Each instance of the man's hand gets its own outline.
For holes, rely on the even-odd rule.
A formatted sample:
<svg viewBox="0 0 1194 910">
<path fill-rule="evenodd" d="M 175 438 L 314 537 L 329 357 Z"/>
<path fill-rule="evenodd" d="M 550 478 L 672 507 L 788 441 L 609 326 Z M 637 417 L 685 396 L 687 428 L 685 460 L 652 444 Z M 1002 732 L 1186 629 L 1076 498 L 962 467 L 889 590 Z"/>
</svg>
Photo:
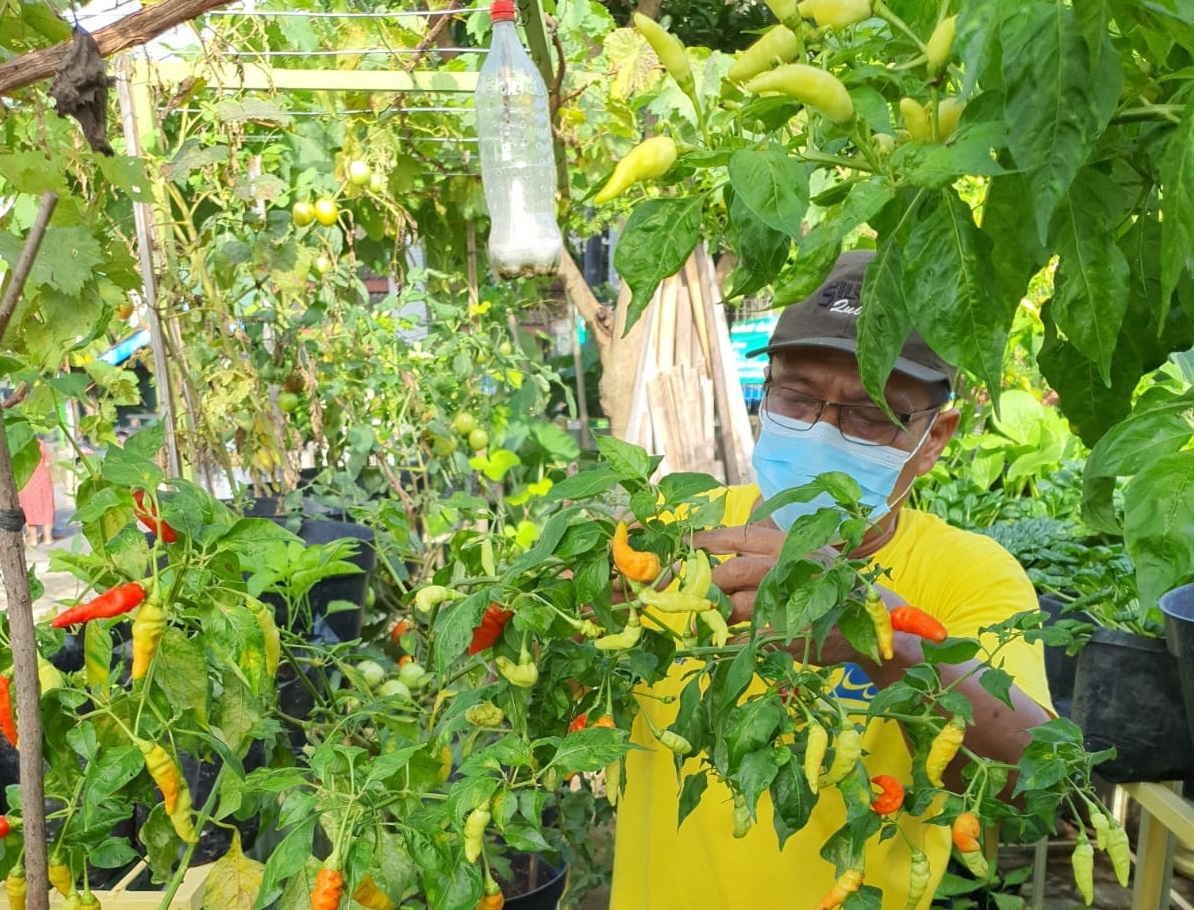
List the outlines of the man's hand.
<svg viewBox="0 0 1194 910">
<path fill-rule="evenodd" d="M 768 519 L 750 524 L 698 532 L 694 536 L 693 545 L 714 555 L 733 556 L 713 569 L 713 581 L 730 599 L 733 609 L 730 619 L 731 624 L 750 620 L 758 588 L 763 578 L 777 563 L 787 534 Z M 829 564 L 837 554 L 827 547 L 813 555 Z"/>
</svg>

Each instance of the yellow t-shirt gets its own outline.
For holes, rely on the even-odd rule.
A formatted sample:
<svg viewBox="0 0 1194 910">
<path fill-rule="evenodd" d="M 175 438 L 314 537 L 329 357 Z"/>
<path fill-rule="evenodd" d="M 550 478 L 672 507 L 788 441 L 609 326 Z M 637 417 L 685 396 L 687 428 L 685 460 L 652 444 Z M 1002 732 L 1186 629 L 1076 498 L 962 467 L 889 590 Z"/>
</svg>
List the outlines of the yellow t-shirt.
<svg viewBox="0 0 1194 910">
<path fill-rule="evenodd" d="M 675 910 L 811 906 L 833 885 L 835 868 L 819 856 L 823 843 L 845 823 L 844 801 L 836 789 L 821 794 L 808 825 L 788 839 L 780 851 L 766 792 L 759 802 L 756 823 L 745 838 L 732 838 L 732 801 L 727 787 L 712 777 L 698 805 L 677 830 L 679 787 L 671 752 L 656 743 L 641 715 L 634 724 L 631 741 L 641 746 L 627 755 L 624 793 L 617 811 L 611 910 Z M 931 514 L 902 510 L 894 536 L 871 559 L 892 573 L 883 583 L 902 598 L 939 618 L 954 636 L 975 637 L 979 629 L 1038 606 L 1034 588 L 1014 558 L 988 537 L 953 528 Z M 883 910 L 903 910 L 906 904 L 910 854 L 903 837 L 868 842 L 865 860 L 866 884 L 883 889 Z M 872 774 L 886 773 L 906 782 L 911 780 L 911 758 L 898 723 L 870 722 L 864 735 L 864 764 Z M 1045 674 L 1043 648 L 1020 641 L 1009 644 L 1000 653 L 1003 667 L 1027 696 L 1052 712 Z M 950 829 L 903 817 L 899 825 L 929 857 L 933 874 L 920 908 L 928 908 L 950 852 Z M 744 524 L 760 494 L 755 486 L 728 488 L 724 524 Z M 842 685 L 857 692 L 859 716 L 876 689 L 858 667 L 847 671 Z M 653 695 L 679 695 L 692 662 L 676 662 L 667 679 L 654 688 Z M 660 728 L 673 722 L 677 706 L 644 697 L 641 708 Z M 700 770 L 695 758 L 685 766 L 685 774 Z"/>
</svg>

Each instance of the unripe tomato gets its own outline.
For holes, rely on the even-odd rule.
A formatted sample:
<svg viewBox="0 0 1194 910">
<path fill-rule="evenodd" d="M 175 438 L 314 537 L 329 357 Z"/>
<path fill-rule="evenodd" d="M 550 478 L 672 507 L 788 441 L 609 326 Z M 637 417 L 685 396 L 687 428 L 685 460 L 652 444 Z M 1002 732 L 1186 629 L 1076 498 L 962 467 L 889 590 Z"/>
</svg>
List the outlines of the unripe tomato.
<svg viewBox="0 0 1194 910">
<path fill-rule="evenodd" d="M 435 436 L 432 441 L 431 446 L 433 454 L 440 457 L 446 457 L 452 454 L 456 449 L 457 443 L 455 438 L 449 437 Z"/>
<path fill-rule="evenodd" d="M 478 426 L 476 418 L 471 414 L 467 412 L 460 412 L 454 419 L 452 425 L 453 430 L 462 436 L 467 436 Z"/>
<path fill-rule="evenodd" d="M 324 226 L 330 226 L 336 223 L 338 216 L 338 208 L 336 204 L 332 199 L 326 198 L 320 198 L 315 202 L 313 212 L 315 220 L 320 224 Z"/>
<path fill-rule="evenodd" d="M 279 393 L 278 398 L 278 404 L 280 409 L 286 413 L 293 413 L 297 408 L 300 400 L 298 395 L 292 392 L 284 391 Z"/>
<path fill-rule="evenodd" d="M 471 431 L 468 435 L 468 444 L 473 451 L 478 451 L 485 448 L 490 440 L 488 434 L 484 429 L 476 428 Z"/>
<path fill-rule="evenodd" d="M 374 661 L 370 660 L 366 660 L 357 664 L 357 669 L 362 675 L 367 686 L 372 690 L 382 685 L 386 680 L 386 671 L 381 665 Z"/>
<path fill-rule="evenodd" d="M 316 271 L 320 274 L 326 273 L 332 266 L 331 260 L 325 255 L 321 255 L 317 257 L 313 264 Z"/>
<path fill-rule="evenodd" d="M 411 699 L 411 691 L 409 687 L 399 679 L 387 679 L 380 687 L 377 693 L 379 697 L 400 697 L 406 699 Z"/>
<path fill-rule="evenodd" d="M 423 685 L 427 680 L 428 675 L 425 669 L 419 664 L 412 661 L 408 661 L 400 666 L 398 672 L 398 680 L 410 689 L 416 689 Z"/>
<path fill-rule="evenodd" d="M 363 186 L 370 182 L 372 171 L 368 163 L 362 160 L 353 160 L 348 167 L 348 176 L 351 183 L 356 186 Z"/>
<path fill-rule="evenodd" d="M 369 182 L 370 191 L 376 194 L 380 194 L 384 192 L 386 188 L 386 182 L 384 177 L 379 172 L 374 171 L 371 176 Z"/>
<path fill-rule="evenodd" d="M 304 201 L 300 201 L 295 203 L 292 209 L 292 222 L 297 227 L 305 227 L 312 223 L 316 216 L 316 209 L 310 202 Z"/>
<path fill-rule="evenodd" d="M 134 305 L 129 301 L 123 301 L 116 307 L 115 314 L 119 320 L 127 320 L 133 315 L 134 309 Z"/>
</svg>

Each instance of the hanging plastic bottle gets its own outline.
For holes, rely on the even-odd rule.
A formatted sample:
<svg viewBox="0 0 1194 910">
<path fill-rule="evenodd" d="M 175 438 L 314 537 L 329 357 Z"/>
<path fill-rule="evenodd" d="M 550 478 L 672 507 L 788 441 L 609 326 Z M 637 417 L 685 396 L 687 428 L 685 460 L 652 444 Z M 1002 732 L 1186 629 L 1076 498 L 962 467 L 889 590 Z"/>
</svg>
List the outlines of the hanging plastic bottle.
<svg viewBox="0 0 1194 910">
<path fill-rule="evenodd" d="M 490 7 L 493 29 L 490 50 L 479 74 L 475 97 L 476 127 L 479 142 L 483 188 L 491 220 L 488 247 L 490 266 L 502 279 L 556 274 L 562 250 L 562 239 L 555 215 L 556 172 L 546 84 L 519 40 L 515 27 L 515 0 L 494 0 Z"/>
</svg>

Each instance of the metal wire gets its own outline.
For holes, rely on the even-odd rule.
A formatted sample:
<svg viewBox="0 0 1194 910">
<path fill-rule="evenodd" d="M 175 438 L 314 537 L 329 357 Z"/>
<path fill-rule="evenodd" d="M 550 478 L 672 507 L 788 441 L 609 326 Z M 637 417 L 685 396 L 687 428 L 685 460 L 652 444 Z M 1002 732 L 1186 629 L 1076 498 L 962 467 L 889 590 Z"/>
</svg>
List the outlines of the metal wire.
<svg viewBox="0 0 1194 910">
<path fill-rule="evenodd" d="M 349 56 L 363 56 L 379 54 L 420 54 L 450 52 L 476 54 L 488 54 L 488 48 L 437 47 L 430 48 L 378 48 L 344 49 L 301 51 L 282 50 L 254 51 L 220 51 L 219 56 L 238 58 L 275 57 Z M 198 56 L 206 54 L 202 49 L 182 48 L 173 52 L 179 56 Z"/>
<path fill-rule="evenodd" d="M 324 11 L 310 12 L 288 10 L 268 11 L 259 11 L 213 10 L 204 15 L 209 16 L 261 18 L 299 17 L 311 19 L 334 19 L 365 18 L 376 19 L 421 18 L 450 15 L 464 15 L 484 11 L 487 7 L 475 7 L 444 10 L 375 12 L 328 12 Z"/>
</svg>

